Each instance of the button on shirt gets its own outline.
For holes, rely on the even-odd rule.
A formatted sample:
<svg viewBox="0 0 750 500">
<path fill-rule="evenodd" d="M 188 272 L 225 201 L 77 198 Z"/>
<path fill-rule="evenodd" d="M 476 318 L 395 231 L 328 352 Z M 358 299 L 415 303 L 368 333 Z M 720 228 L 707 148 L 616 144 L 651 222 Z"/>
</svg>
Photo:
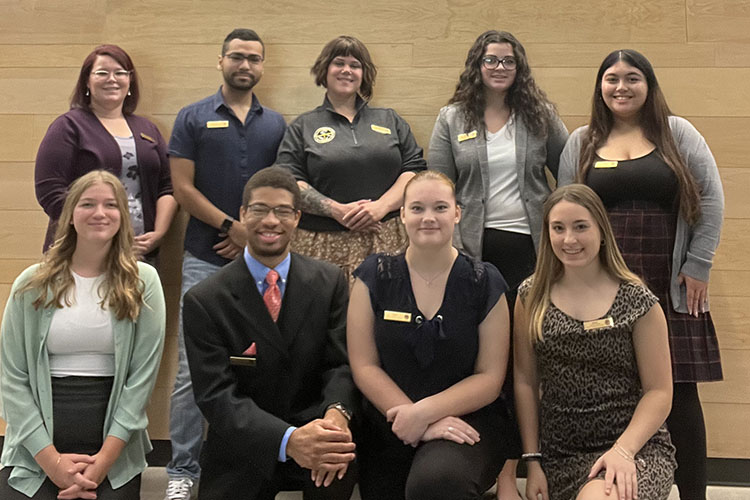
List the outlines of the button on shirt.
<svg viewBox="0 0 750 500">
<path fill-rule="evenodd" d="M 258 261 L 250 255 L 249 251 L 245 247 L 244 252 L 244 258 L 247 266 L 254 280 L 261 297 L 264 294 L 268 285 L 265 280 L 267 273 L 271 269 Z M 273 269 L 279 274 L 278 284 L 282 299 L 282 305 L 291 261 L 290 253 L 287 255 L 284 260 Z M 286 448 L 290 435 L 298 427 L 290 426 L 286 431 L 281 442 L 278 457 L 279 462 L 287 462 Z"/>
<path fill-rule="evenodd" d="M 170 156 L 188 159 L 195 163 L 194 185 L 211 203 L 228 215 L 238 218 L 243 188 L 248 179 L 259 170 L 272 164 L 286 127 L 285 121 L 280 114 L 261 105 L 255 95 L 244 123 L 239 120 L 231 109 L 226 105 L 220 88 L 217 93 L 198 102 L 188 105 L 179 112 L 174 125 L 168 151 Z M 191 216 L 186 231 L 184 246 L 186 250 L 201 260 L 220 266 L 230 261 L 219 256 L 212 247 L 223 239 L 219 235 L 219 230 Z"/>
</svg>

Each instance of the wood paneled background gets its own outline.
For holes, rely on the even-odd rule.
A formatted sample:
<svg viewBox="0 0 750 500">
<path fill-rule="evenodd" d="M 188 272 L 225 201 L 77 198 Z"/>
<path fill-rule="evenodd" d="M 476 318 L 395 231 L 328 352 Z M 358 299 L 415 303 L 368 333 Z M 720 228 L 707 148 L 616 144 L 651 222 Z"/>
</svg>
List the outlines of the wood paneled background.
<svg viewBox="0 0 750 500">
<path fill-rule="evenodd" d="M 130 53 L 140 74 L 143 98 L 137 112 L 154 120 L 167 138 L 177 111 L 183 106 L 216 91 L 222 79 L 215 65 L 223 37 L 236 26 L 256 29 L 268 46 L 265 74 L 256 91 L 263 103 L 283 113 L 288 120 L 322 102 L 322 90 L 314 86 L 308 70 L 324 43 L 341 33 L 357 36 L 367 44 L 379 69 L 373 104 L 395 108 L 410 123 L 421 146 L 426 147 L 437 112 L 451 95 L 468 49 L 478 33 L 491 28 L 511 30 L 526 47 L 535 78 L 551 97 L 571 130 L 587 121 L 596 69 L 609 50 L 634 47 L 652 60 L 673 112 L 689 118 L 705 136 L 719 163 L 727 200 L 724 229 L 711 280 L 712 309 L 722 347 L 725 381 L 701 386 L 712 457 L 750 458 L 750 313 L 747 304 L 750 297 L 750 200 L 746 193 L 749 187 L 750 101 L 746 96 L 750 74 L 750 2 L 743 0 L 633 0 L 625 3 L 613 0 L 500 0 L 396 0 L 334 2 L 201 0 L 140 1 L 136 0 L 0 0 L 0 301 L 4 305 L 12 282 L 22 269 L 39 258 L 47 219 L 34 198 L 33 171 L 36 148 L 53 118 L 67 110 L 68 100 L 83 58 L 99 43 L 118 43 Z M 185 217 L 181 215 L 165 242 L 162 275 L 168 299 L 168 343 L 150 410 L 152 439 L 168 439 L 168 401 L 176 365 L 176 321 L 180 279 L 181 235 Z"/>
</svg>

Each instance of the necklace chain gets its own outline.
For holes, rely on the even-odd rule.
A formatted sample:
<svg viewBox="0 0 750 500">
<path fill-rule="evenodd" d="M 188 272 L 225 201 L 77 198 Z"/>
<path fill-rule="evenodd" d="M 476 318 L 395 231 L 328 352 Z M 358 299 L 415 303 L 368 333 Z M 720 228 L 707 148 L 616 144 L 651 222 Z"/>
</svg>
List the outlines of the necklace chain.
<svg viewBox="0 0 750 500">
<path fill-rule="evenodd" d="M 414 268 L 410 266 L 408 270 L 412 271 L 420 278 L 425 282 L 429 288 L 433 282 L 451 268 L 453 264 L 453 258 L 446 267 L 434 275 L 430 279 L 426 278 L 418 271 Z"/>
</svg>

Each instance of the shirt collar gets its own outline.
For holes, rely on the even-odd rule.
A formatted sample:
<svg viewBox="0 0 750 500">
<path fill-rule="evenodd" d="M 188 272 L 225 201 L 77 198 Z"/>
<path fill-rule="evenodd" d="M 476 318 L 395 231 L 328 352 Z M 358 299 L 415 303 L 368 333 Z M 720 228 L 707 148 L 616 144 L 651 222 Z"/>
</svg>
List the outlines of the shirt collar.
<svg viewBox="0 0 750 500">
<path fill-rule="evenodd" d="M 264 283 L 266 275 L 271 268 L 266 266 L 254 258 L 245 246 L 244 251 L 244 259 L 256 285 L 261 289 Z M 277 265 L 274 269 L 279 275 L 282 284 L 286 284 L 287 279 L 290 267 L 291 253 L 290 251 L 282 262 Z"/>
<path fill-rule="evenodd" d="M 216 94 L 213 95 L 212 100 L 212 108 L 216 111 L 222 107 L 229 109 L 224 100 L 224 97 L 222 93 L 222 86 L 220 86 Z M 250 110 L 251 113 L 262 113 L 263 108 L 254 92 L 252 98 L 252 102 Z"/>
<path fill-rule="evenodd" d="M 368 102 L 364 99 L 358 94 L 356 94 L 355 109 L 357 110 L 357 114 L 366 106 Z M 334 113 L 337 113 L 328 98 L 326 93 L 322 106 L 326 109 Z"/>
</svg>

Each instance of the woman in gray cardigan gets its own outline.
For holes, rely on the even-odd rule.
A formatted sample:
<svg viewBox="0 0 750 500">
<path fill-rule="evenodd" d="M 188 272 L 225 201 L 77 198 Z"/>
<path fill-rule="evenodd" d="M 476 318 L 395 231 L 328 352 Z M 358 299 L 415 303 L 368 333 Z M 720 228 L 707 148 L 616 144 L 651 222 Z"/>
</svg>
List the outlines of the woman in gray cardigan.
<svg viewBox="0 0 750 500">
<path fill-rule="evenodd" d="M 600 67 L 596 80 L 590 124 L 573 132 L 561 156 L 559 185 L 577 182 L 588 184 L 601 197 L 608 211 L 618 244 L 630 269 L 640 275 L 659 299 L 668 321 L 674 384 L 672 412 L 666 421 L 675 446 L 678 465 L 675 478 L 682 499 L 705 499 L 706 481 L 706 450 L 704 422 L 696 382 L 721 380 L 722 374 L 717 338 L 708 308 L 707 286 L 714 253 L 719 241 L 723 212 L 723 191 L 716 163 L 703 137 L 687 120 L 671 114 L 650 63 L 644 56 L 634 50 L 617 50 L 608 55 Z"/>
<path fill-rule="evenodd" d="M 507 297 L 512 312 L 517 286 L 534 271 L 535 253 L 542 225 L 542 204 L 550 192 L 544 167 L 557 177 L 558 159 L 568 134 L 554 107 L 534 81 L 521 43 L 510 33 L 491 30 L 479 36 L 469 51 L 455 92 L 448 105 L 441 109 L 431 137 L 428 161 L 428 167 L 442 172 L 455 182 L 458 200 L 462 207 L 462 219 L 454 233 L 454 245 L 469 255 L 492 263 L 501 271 L 508 285 Z M 507 461 L 499 479 L 498 496 L 504 500 L 518 498 L 515 486 L 515 468 L 517 461 Z M 504 393 L 512 412 L 512 377 L 507 376 Z M 516 452 L 520 455 L 520 439 Z"/>
</svg>

